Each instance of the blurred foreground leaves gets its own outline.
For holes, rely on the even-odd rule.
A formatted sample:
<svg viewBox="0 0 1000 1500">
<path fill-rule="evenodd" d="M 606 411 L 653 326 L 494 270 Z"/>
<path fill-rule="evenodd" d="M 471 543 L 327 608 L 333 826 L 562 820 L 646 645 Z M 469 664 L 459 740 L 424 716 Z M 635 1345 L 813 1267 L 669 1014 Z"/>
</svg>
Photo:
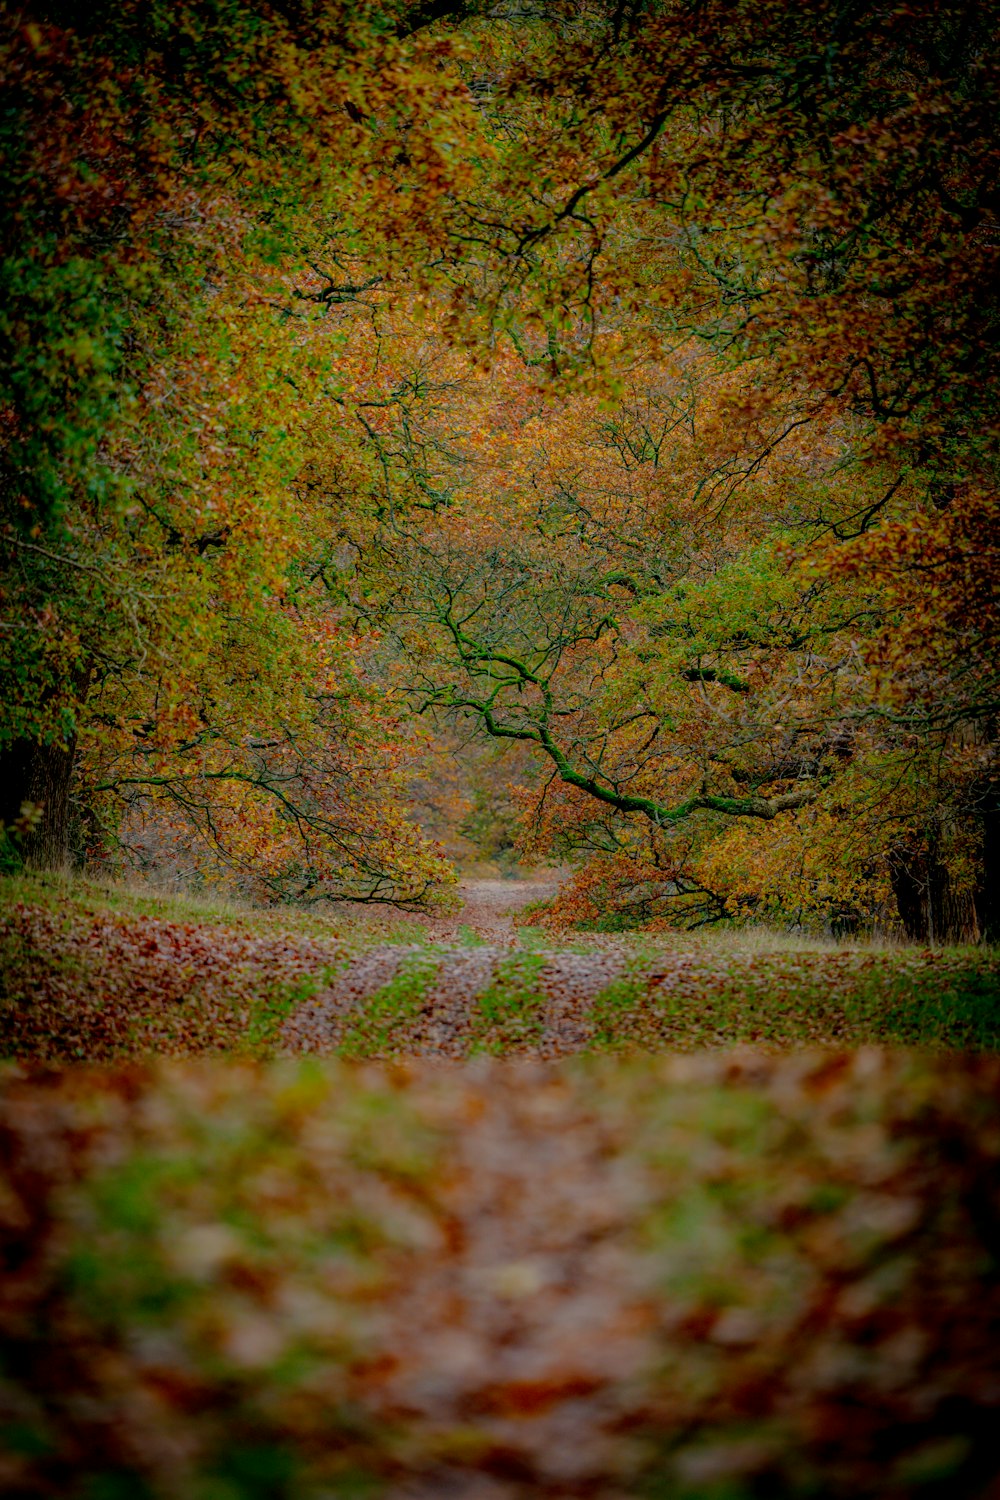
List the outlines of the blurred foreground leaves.
<svg viewBox="0 0 1000 1500">
<path fill-rule="evenodd" d="M 392 1070 L 332 1063 L 163 1063 L 147 1068 L 5 1069 L 2 1108 L 0 1486 L 7 1495 L 313 1500 L 336 1496 L 706 1496 L 715 1497 L 992 1495 L 1000 1388 L 1000 1063 L 990 1058 L 934 1057 L 866 1049 L 853 1053 L 719 1054 L 638 1062 L 417 1064 Z"/>
</svg>

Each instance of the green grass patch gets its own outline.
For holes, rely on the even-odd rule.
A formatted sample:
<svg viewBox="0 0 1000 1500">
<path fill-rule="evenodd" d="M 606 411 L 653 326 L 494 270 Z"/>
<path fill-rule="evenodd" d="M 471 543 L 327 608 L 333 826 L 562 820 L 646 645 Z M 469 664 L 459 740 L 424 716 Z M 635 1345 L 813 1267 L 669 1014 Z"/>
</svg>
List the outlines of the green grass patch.
<svg viewBox="0 0 1000 1500">
<path fill-rule="evenodd" d="M 692 1050 L 743 1043 L 773 1046 L 886 1044 L 980 1051 L 1000 1051 L 1000 954 L 976 949 L 931 950 L 889 949 L 787 953 L 703 952 L 695 956 L 632 959 L 626 973 L 602 990 L 589 1011 L 594 1050 Z"/>
<path fill-rule="evenodd" d="M 327 964 L 318 972 L 279 985 L 271 989 L 263 988 L 259 994 L 251 995 L 243 1045 L 237 1050 L 253 1057 L 263 1059 L 271 1056 L 278 1041 L 283 1023 L 300 1006 L 315 998 L 318 993 L 332 984 L 348 964 L 346 959 L 336 964 Z"/>
<path fill-rule="evenodd" d="M 366 998 L 338 1050 L 339 1055 L 346 1058 L 372 1057 L 399 1050 L 408 1026 L 417 1016 L 436 978 L 443 955 L 435 951 L 417 951 L 405 954 L 394 977 Z"/>
<path fill-rule="evenodd" d="M 647 986 L 642 976 L 627 972 L 614 980 L 601 991 L 591 1006 L 588 1017 L 592 1030 L 591 1049 L 597 1051 L 613 1051 L 629 1046 L 629 1037 L 646 996 Z"/>
<path fill-rule="evenodd" d="M 540 983 L 540 974 L 550 959 L 547 953 L 515 951 L 497 960 L 489 985 L 479 995 L 476 1002 L 473 1051 L 499 1055 L 528 1048 L 542 1038 L 547 997 Z"/>
</svg>

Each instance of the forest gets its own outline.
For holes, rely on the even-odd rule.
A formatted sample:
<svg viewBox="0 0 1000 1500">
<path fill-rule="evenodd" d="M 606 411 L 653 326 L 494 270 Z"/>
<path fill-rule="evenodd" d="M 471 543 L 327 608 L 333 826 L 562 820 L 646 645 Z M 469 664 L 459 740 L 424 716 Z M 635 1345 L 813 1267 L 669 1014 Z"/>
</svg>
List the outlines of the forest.
<svg viewBox="0 0 1000 1500">
<path fill-rule="evenodd" d="M 995 0 L 6 0 L 0 3 L 0 1071 L 0 1336 L 0 1492 L 88 1500 L 571 1500 L 994 1496 L 998 1393 L 1000 937 L 1000 54 Z"/>
<path fill-rule="evenodd" d="M 522 849 L 573 865 L 553 921 L 615 913 L 627 924 L 791 919 L 845 931 L 881 927 L 926 942 L 997 937 L 996 148 L 992 6 L 640 5 L 451 6 L 164 4 L 8 15 L 3 338 L 3 791 L 8 863 L 114 865 L 144 836 L 261 898 L 434 904 L 455 876 L 413 809 L 411 788 L 442 735 L 512 747 L 492 778 L 514 788 L 506 816 Z"/>
</svg>

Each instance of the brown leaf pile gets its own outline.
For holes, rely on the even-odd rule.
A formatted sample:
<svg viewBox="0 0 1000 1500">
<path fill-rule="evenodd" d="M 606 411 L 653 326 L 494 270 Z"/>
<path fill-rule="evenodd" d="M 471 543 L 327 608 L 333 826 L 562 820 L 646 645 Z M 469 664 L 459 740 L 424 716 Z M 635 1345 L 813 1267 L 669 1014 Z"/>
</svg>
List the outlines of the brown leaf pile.
<svg viewBox="0 0 1000 1500">
<path fill-rule="evenodd" d="M 342 945 L 301 936 L 259 936 L 237 925 L 170 921 L 146 915 L 139 919 L 110 911 L 90 912 L 72 907 L 61 913 L 22 902 L 6 908 L 0 921 L 0 1048 L 5 1055 L 50 1059 L 102 1060 L 153 1052 L 176 1056 L 241 1049 L 265 1039 L 286 1009 L 321 984 L 346 956 Z"/>
<path fill-rule="evenodd" d="M 0 1115 L 3 1376 L 0 1394 L 3 1492 L 20 1496 L 308 1500 L 383 1495 L 405 1500 L 653 1495 L 741 1500 L 810 1496 L 946 1497 L 994 1494 L 1000 1376 L 1000 1064 L 995 1059 L 923 1058 L 869 1049 L 850 1054 L 717 1054 L 629 1063 L 412 1065 L 391 1072 L 312 1060 L 267 1065 L 168 1063 L 145 1069 L 8 1070 Z"/>
</svg>

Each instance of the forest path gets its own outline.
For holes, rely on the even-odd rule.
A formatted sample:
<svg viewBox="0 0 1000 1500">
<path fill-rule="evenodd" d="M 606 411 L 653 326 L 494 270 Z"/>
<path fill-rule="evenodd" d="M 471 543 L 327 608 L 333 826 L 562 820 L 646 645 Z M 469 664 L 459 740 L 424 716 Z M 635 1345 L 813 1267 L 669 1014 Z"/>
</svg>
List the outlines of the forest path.
<svg viewBox="0 0 1000 1500">
<path fill-rule="evenodd" d="M 186 899 L 35 879 L 14 885 L 0 911 L 0 1055 L 11 1059 L 104 1061 L 153 1056 L 320 1054 L 387 1060 L 413 1056 L 457 1060 L 481 1053 L 546 1059 L 591 1050 L 688 1051 L 747 1043 L 770 1050 L 807 1045 L 843 1046 L 876 1043 L 1000 1051 L 1000 955 L 993 949 L 940 950 L 838 945 L 772 933 L 547 932 L 531 922 L 515 926 L 516 914 L 558 882 L 468 881 L 463 906 L 455 915 L 417 922 L 412 915 L 353 910 L 321 916 L 285 911 L 231 912 Z"/>
<path fill-rule="evenodd" d="M 472 932 L 479 938 L 497 946 L 513 946 L 517 940 L 515 917 L 532 903 L 553 897 L 560 883 L 558 876 L 545 879 L 517 880 L 493 879 L 474 879 L 462 881 L 458 887 L 464 903 L 460 911 L 446 918 L 435 918 L 424 921 L 430 938 L 436 942 L 460 942 L 464 933 Z"/>
<path fill-rule="evenodd" d="M 356 1048 L 368 1055 L 381 1052 L 380 1035 L 387 1051 L 458 1059 L 478 1050 L 514 1050 L 549 1059 L 585 1048 L 593 1038 L 592 1005 L 597 996 L 622 975 L 625 959 L 621 939 L 598 936 L 586 942 L 586 951 L 566 951 L 572 941 L 553 938 L 521 944 L 515 919 L 529 904 L 554 894 L 558 879 L 524 881 L 481 879 L 462 882 L 463 907 L 450 917 L 422 920 L 426 944 L 384 943 L 355 957 L 338 979 L 300 1007 L 282 1026 L 282 1050 L 319 1052 Z"/>
</svg>

